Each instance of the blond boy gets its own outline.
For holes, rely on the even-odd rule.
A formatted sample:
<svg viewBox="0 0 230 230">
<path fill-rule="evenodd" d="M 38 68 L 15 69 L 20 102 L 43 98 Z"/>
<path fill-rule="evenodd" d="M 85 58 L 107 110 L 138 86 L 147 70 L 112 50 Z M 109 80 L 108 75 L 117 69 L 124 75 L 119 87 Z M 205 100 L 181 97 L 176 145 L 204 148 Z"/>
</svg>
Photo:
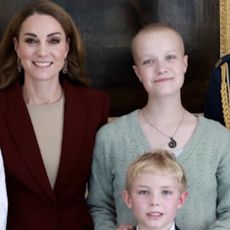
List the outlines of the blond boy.
<svg viewBox="0 0 230 230">
<path fill-rule="evenodd" d="M 180 209 L 184 203 L 188 194 L 186 190 L 186 179 L 184 171 L 181 165 L 177 162 L 175 156 L 165 150 L 157 150 L 157 151 L 144 154 L 136 160 L 129 166 L 126 178 L 126 189 L 123 193 L 123 199 L 126 204 L 132 211 L 137 221 L 137 226 L 133 229 L 142 230 L 180 230 L 174 223 L 174 219 L 176 215 L 177 209 Z"/>
</svg>

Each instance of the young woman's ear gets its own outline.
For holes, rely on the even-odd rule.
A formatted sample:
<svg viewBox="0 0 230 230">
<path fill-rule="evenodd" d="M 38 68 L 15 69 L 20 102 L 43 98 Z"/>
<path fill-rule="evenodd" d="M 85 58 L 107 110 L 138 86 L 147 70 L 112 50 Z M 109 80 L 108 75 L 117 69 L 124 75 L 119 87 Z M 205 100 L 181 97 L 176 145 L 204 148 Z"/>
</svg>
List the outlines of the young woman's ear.
<svg viewBox="0 0 230 230">
<path fill-rule="evenodd" d="M 135 65 L 132 66 L 132 67 L 136 75 L 140 82 L 142 82 L 141 79 L 139 71 L 137 66 Z"/>
<path fill-rule="evenodd" d="M 184 59 L 184 73 L 188 72 L 187 71 L 188 63 L 188 55 L 185 55 L 183 59 Z"/>
</svg>

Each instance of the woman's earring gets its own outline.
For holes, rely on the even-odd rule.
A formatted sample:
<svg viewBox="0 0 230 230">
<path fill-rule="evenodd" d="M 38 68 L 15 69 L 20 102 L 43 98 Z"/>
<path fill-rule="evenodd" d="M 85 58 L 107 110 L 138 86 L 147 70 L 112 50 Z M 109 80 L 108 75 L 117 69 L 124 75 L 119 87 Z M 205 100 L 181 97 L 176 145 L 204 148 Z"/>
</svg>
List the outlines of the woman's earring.
<svg viewBox="0 0 230 230">
<path fill-rule="evenodd" d="M 62 70 L 63 74 L 66 74 L 68 71 L 68 64 L 67 59 L 65 59 L 63 69 Z"/>
<path fill-rule="evenodd" d="M 22 69 L 22 65 L 21 60 L 18 56 L 17 58 L 17 69 L 19 73 L 20 73 Z"/>
</svg>

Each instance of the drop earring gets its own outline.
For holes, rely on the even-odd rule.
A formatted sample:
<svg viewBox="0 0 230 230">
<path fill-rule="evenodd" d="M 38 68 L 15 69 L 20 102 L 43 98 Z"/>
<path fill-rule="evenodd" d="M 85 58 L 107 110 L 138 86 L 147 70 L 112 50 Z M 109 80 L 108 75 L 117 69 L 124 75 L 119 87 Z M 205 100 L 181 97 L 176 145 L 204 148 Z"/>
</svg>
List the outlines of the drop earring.
<svg viewBox="0 0 230 230">
<path fill-rule="evenodd" d="M 21 60 L 18 56 L 17 59 L 17 69 L 19 73 L 22 71 L 22 65 Z"/>
<path fill-rule="evenodd" d="M 63 74 L 66 74 L 68 71 L 68 64 L 67 59 L 65 59 L 63 69 L 62 70 Z"/>
</svg>

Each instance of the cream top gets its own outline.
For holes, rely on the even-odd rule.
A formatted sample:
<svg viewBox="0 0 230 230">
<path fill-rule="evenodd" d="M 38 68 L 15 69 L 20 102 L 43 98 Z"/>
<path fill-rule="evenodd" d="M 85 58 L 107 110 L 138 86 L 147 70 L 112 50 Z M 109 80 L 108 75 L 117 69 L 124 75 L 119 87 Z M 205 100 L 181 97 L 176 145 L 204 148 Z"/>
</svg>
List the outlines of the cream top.
<svg viewBox="0 0 230 230">
<path fill-rule="evenodd" d="M 58 171 L 61 153 L 62 139 L 63 130 L 64 108 L 64 95 L 56 102 L 51 104 L 33 105 L 27 104 L 28 111 L 30 116 L 35 133 L 38 143 L 43 161 L 50 184 L 53 189 L 54 187 Z"/>
</svg>

